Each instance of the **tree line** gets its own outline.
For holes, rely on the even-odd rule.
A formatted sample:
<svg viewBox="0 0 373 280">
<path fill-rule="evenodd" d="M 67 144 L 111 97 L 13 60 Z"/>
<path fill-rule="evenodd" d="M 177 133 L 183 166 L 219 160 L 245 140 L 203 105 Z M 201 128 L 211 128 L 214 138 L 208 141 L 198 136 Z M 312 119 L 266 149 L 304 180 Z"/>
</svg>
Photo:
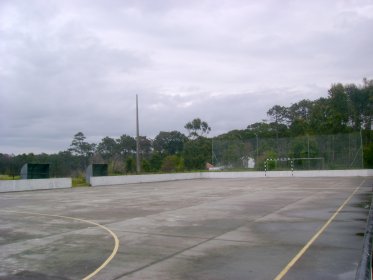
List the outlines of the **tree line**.
<svg viewBox="0 0 373 280">
<path fill-rule="evenodd" d="M 309 135 L 321 135 L 342 133 L 361 132 L 364 146 L 364 159 L 365 167 L 373 167 L 373 143 L 372 139 L 373 103 L 373 80 L 363 79 L 362 85 L 334 83 L 328 91 L 328 95 L 312 101 L 307 99 L 302 100 L 287 107 L 285 106 L 275 105 L 267 111 L 268 119 L 248 125 L 246 129 L 234 130 L 212 138 L 207 137 L 212 128 L 206 122 L 197 117 L 185 125 L 186 135 L 179 131 L 162 131 L 153 139 L 143 136 L 139 136 L 141 164 L 142 172 L 172 172 L 205 169 L 206 163 L 213 162 L 211 150 L 213 141 L 226 140 L 234 140 L 243 141 L 255 138 L 276 138 L 295 137 Z M 51 176 L 77 176 L 83 173 L 88 163 L 109 163 L 109 174 L 134 174 L 136 169 L 136 138 L 124 134 L 117 138 L 105 136 L 98 144 L 87 142 L 84 133 L 79 132 L 74 135 L 69 148 L 56 154 L 31 154 L 12 155 L 0 153 L 0 174 L 17 175 L 23 163 L 51 163 Z"/>
</svg>

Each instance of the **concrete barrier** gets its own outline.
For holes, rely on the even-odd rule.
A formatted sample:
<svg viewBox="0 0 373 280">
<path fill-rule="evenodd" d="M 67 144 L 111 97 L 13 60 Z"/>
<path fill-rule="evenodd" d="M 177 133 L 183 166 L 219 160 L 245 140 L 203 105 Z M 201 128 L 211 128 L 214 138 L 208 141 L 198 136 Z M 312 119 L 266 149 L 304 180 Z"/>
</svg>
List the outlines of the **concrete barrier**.
<svg viewBox="0 0 373 280">
<path fill-rule="evenodd" d="M 139 175 L 115 176 L 90 177 L 90 182 L 91 186 L 117 185 L 136 183 L 158 182 L 165 181 L 185 180 L 196 179 L 201 179 L 201 173 L 198 172 L 194 173 L 181 173 L 161 174 Z"/>
<path fill-rule="evenodd" d="M 373 176 L 373 170 L 369 169 L 365 169 L 361 170 L 329 170 L 309 171 L 295 171 L 294 174 L 295 177 L 366 177 Z"/>
<path fill-rule="evenodd" d="M 335 170 L 301 171 L 294 171 L 293 173 L 290 171 L 270 171 L 266 173 L 264 171 L 258 172 L 253 171 L 247 172 L 207 172 L 185 173 L 158 174 L 142 175 L 113 176 L 91 177 L 91 185 L 94 186 L 117 185 L 122 185 L 136 183 L 143 183 L 181 180 L 204 179 L 223 179 L 246 178 L 261 178 L 268 177 L 272 178 L 283 177 L 368 177 L 373 176 L 373 169 L 364 169 L 362 170 Z M 17 180 L 0 180 L 0 192 L 26 191 L 31 190 L 40 190 L 51 189 L 68 188 L 72 187 L 72 178 L 52 178 L 50 179 L 39 179 Z"/>
<path fill-rule="evenodd" d="M 365 170 L 330 170 L 308 171 L 270 171 L 266 173 L 264 171 L 258 172 L 207 172 L 185 173 L 160 174 L 142 175 L 113 176 L 91 177 L 91 186 L 121 185 L 136 183 L 158 182 L 165 181 L 200 179 L 223 179 L 246 178 L 260 178 L 269 177 L 273 178 L 282 177 L 360 177 L 358 176 L 365 177 L 373 176 L 373 170 L 363 169 Z"/>
<path fill-rule="evenodd" d="M 40 190 L 53 189 L 68 188 L 72 188 L 72 178 L 51 178 L 49 179 L 33 179 L 11 180 L 0 180 L 0 192 L 10 192 L 19 191 Z"/>
<path fill-rule="evenodd" d="M 225 179 L 244 178 L 258 178 L 265 177 L 265 175 L 264 171 L 251 171 L 249 172 L 208 172 L 202 173 L 202 178 L 211 179 Z"/>
<path fill-rule="evenodd" d="M 293 171 L 295 172 L 287 171 L 268 171 L 265 173 L 264 171 L 260 172 L 214 172 L 202 173 L 204 178 L 225 178 L 229 179 L 234 178 L 247 178 L 270 177 L 274 178 L 283 177 L 366 177 L 373 176 L 373 169 L 360 169 L 358 170 L 321 170 L 299 171 Z"/>
</svg>

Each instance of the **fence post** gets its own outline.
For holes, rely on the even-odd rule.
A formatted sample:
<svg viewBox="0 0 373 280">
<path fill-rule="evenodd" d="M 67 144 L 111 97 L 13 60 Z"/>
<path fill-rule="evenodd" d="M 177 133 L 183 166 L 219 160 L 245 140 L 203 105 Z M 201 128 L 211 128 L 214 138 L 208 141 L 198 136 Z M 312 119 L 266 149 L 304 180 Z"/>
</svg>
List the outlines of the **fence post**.
<svg viewBox="0 0 373 280">
<path fill-rule="evenodd" d="M 294 164 L 292 158 L 291 161 L 291 172 L 293 178 L 294 168 Z"/>
</svg>

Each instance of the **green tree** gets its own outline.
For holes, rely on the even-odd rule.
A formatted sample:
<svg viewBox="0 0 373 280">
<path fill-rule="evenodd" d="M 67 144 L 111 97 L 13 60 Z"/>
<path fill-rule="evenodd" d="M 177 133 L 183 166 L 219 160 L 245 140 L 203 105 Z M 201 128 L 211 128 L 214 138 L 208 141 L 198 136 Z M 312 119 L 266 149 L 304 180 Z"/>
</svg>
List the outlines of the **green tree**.
<svg viewBox="0 0 373 280">
<path fill-rule="evenodd" d="M 267 111 L 267 115 L 271 117 L 274 123 L 275 122 L 277 124 L 287 124 L 288 116 L 288 110 L 287 108 L 283 106 L 276 105 Z"/>
<path fill-rule="evenodd" d="M 136 166 L 135 161 L 132 157 L 128 157 L 125 162 L 125 170 L 127 174 L 130 173 L 134 173 L 136 169 Z"/>
<path fill-rule="evenodd" d="M 373 79 L 371 80 L 364 78 L 364 84 L 362 89 L 363 95 L 368 97 L 368 102 L 365 110 L 364 111 L 364 120 L 365 128 L 366 130 L 370 130 L 372 129 L 373 115 Z"/>
<path fill-rule="evenodd" d="M 373 143 L 369 143 L 365 145 L 364 150 L 364 167 L 367 168 L 373 168 Z"/>
<path fill-rule="evenodd" d="M 338 133 L 345 132 L 346 130 L 349 119 L 349 110 L 347 95 L 344 88 L 342 84 L 334 84 L 329 91 L 329 101 L 330 113 L 328 121 L 328 124 L 332 133 Z"/>
<path fill-rule="evenodd" d="M 366 130 L 371 130 L 372 126 L 373 116 L 373 80 L 369 80 L 365 78 L 364 78 L 363 82 L 363 86 L 360 89 L 359 99 L 360 99 L 358 103 L 360 106 L 355 110 L 359 112 L 360 112 L 362 121 L 362 126 L 360 126 Z"/>
<path fill-rule="evenodd" d="M 94 154 L 95 149 L 96 145 L 95 144 L 91 144 L 85 141 L 86 138 L 82 132 L 77 132 L 79 133 L 75 134 L 69 149 L 70 152 L 78 156 L 82 156 L 83 157 L 88 158 Z"/>
<path fill-rule="evenodd" d="M 291 105 L 288 109 L 288 121 L 290 125 L 289 127 L 291 135 L 293 136 L 304 135 L 310 132 L 310 115 L 312 110 L 313 104 L 313 102 L 309 100 L 301 100 L 301 101 Z"/>
<path fill-rule="evenodd" d="M 361 89 L 359 88 L 354 84 L 350 84 L 345 86 L 346 93 L 348 98 L 349 123 L 355 131 L 356 130 L 360 130 L 360 128 L 362 128 L 364 121 L 364 116 L 366 113 L 366 108 L 369 103 L 369 96 L 365 95 Z"/>
<path fill-rule="evenodd" d="M 96 144 L 92 143 L 92 144 L 85 141 L 86 138 L 82 132 L 77 132 L 79 133 L 75 134 L 69 149 L 67 150 L 79 158 L 80 166 L 80 171 L 83 172 L 88 164 L 91 157 L 94 155 Z"/>
<path fill-rule="evenodd" d="M 157 172 L 161 170 L 161 169 L 163 158 L 162 154 L 159 154 L 161 153 L 154 151 L 156 152 L 153 152 L 149 160 L 150 170 L 150 171 L 155 172 Z"/>
<path fill-rule="evenodd" d="M 150 172 L 152 171 L 151 168 L 150 162 L 147 160 L 143 160 L 142 163 L 142 167 L 141 171 L 142 170 L 145 172 Z"/>
<path fill-rule="evenodd" d="M 136 142 L 135 138 L 127 135 L 122 135 L 116 140 L 118 147 L 118 151 L 125 159 L 132 155 L 136 153 Z"/>
<path fill-rule="evenodd" d="M 329 120 L 330 122 L 330 108 L 329 104 L 328 99 L 324 98 L 320 98 L 315 101 L 314 102 L 313 108 L 310 117 L 310 129 L 313 134 L 330 134 L 331 132 L 330 125 Z"/>
<path fill-rule="evenodd" d="M 187 129 L 189 134 L 188 137 L 192 139 L 197 139 L 195 138 L 201 137 L 208 134 L 211 130 L 207 122 L 203 121 L 199 118 L 197 118 L 188 123 L 183 127 L 186 129 Z"/>
<path fill-rule="evenodd" d="M 253 124 L 249 125 L 248 125 L 247 129 L 255 135 L 257 135 L 261 137 L 272 137 L 276 136 L 276 129 L 274 129 L 273 125 L 271 125 L 267 123 L 264 121 L 260 122 L 257 122 Z"/>
<path fill-rule="evenodd" d="M 198 139 L 187 141 L 184 146 L 184 153 L 183 151 L 184 158 L 185 168 L 189 170 L 198 169 L 200 170 L 205 169 L 206 162 L 211 162 L 211 140 L 203 137 L 199 137 Z"/>
<path fill-rule="evenodd" d="M 97 152 L 101 155 L 103 159 L 108 160 L 113 159 L 118 152 L 118 144 L 115 140 L 115 139 L 108 137 L 104 137 L 98 145 L 97 148 Z"/>
<path fill-rule="evenodd" d="M 225 166 L 238 168 L 236 167 L 242 167 L 242 159 L 245 155 L 245 151 L 244 147 L 245 147 L 244 143 L 240 141 L 229 141 L 223 151 L 222 156 L 222 164 Z"/>
<path fill-rule="evenodd" d="M 151 153 L 152 149 L 152 141 L 145 136 L 140 136 L 139 144 L 140 146 L 140 155 L 142 160 L 150 158 Z"/>
<path fill-rule="evenodd" d="M 161 171 L 166 172 L 179 172 L 184 170 L 184 163 L 183 158 L 180 157 L 176 155 L 169 155 L 164 158 L 162 164 Z"/>
<path fill-rule="evenodd" d="M 184 142 L 188 141 L 187 140 L 187 137 L 183 134 L 177 131 L 165 132 L 161 131 L 155 138 L 153 142 L 153 146 L 154 150 L 158 152 L 163 153 L 170 155 L 179 154 L 183 151 Z"/>
<path fill-rule="evenodd" d="M 276 105 L 267 111 L 267 115 L 273 120 L 272 124 L 275 130 L 276 134 L 276 138 L 278 138 L 279 137 L 281 132 L 285 134 L 287 130 L 288 116 L 288 110 L 287 108 L 283 106 Z"/>
<path fill-rule="evenodd" d="M 58 176 L 64 177 L 73 176 L 77 176 L 79 172 L 80 166 L 80 158 L 76 156 L 75 156 L 69 151 L 61 151 L 63 152 L 59 152 L 56 156 L 56 170 L 55 175 Z"/>
</svg>

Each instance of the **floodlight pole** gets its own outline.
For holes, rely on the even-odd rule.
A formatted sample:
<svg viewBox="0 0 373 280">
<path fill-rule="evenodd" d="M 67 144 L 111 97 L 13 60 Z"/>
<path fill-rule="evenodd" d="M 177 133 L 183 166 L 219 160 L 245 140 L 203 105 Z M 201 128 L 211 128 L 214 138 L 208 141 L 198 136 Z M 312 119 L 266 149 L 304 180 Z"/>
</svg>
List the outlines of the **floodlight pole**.
<svg viewBox="0 0 373 280">
<path fill-rule="evenodd" d="M 140 165 L 140 146 L 139 129 L 139 125 L 138 108 L 138 96 L 136 93 L 136 172 L 139 174 L 141 172 Z"/>
</svg>

